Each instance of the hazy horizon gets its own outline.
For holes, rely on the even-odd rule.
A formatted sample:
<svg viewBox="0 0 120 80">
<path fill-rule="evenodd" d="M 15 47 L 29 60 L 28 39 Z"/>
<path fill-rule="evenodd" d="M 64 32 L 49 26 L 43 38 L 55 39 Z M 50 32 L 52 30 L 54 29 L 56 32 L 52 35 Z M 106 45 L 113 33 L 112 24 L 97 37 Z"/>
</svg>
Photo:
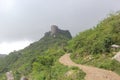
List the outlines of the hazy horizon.
<svg viewBox="0 0 120 80">
<path fill-rule="evenodd" d="M 112 13 L 116 12 L 120 10 L 120 4 L 119 6 L 120 1 L 119 0 L 113 1 L 115 0 L 102 0 L 98 1 L 94 0 L 52 0 L 8 0 L 0 0 L 0 44 L 0 54 L 7 54 L 12 51 L 21 49 L 29 45 L 30 43 L 40 39 L 44 34 L 46 32 L 50 30 L 50 26 L 54 24 L 58 26 L 60 28 L 65 30 L 69 30 L 73 36 L 84 30 L 91 28 L 94 26 L 109 15 L 111 13 Z"/>
</svg>

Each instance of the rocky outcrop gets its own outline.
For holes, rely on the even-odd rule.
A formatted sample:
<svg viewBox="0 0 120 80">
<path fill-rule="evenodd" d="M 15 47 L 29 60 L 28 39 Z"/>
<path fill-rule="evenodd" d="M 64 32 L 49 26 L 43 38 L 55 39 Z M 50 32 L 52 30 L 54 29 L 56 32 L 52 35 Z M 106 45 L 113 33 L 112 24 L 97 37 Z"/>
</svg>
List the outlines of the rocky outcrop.
<svg viewBox="0 0 120 80">
<path fill-rule="evenodd" d="M 22 76 L 20 80 L 29 80 L 24 76 Z"/>
<path fill-rule="evenodd" d="M 118 61 L 119 63 L 120 61 L 120 52 L 119 52 L 111 59 L 114 59 Z"/>
<path fill-rule="evenodd" d="M 51 31 L 45 33 L 45 36 L 51 36 L 56 37 L 60 35 L 65 35 L 63 36 L 67 37 L 71 39 L 72 37 L 70 32 L 68 31 L 70 30 L 62 30 L 57 27 L 59 26 L 53 25 L 51 27 Z"/>
</svg>

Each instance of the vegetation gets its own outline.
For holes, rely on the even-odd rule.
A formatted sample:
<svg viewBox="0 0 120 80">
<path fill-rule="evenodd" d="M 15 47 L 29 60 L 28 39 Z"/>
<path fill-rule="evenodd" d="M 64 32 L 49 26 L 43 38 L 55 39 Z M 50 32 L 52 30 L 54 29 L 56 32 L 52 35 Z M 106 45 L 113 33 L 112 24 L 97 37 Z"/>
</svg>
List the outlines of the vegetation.
<svg viewBox="0 0 120 80">
<path fill-rule="evenodd" d="M 76 37 L 71 40 L 71 35 L 69 35 L 69 31 L 67 32 L 61 31 L 61 32 L 54 35 L 51 35 L 50 32 L 47 32 L 43 38 L 38 41 L 33 43 L 29 46 L 24 49 L 19 51 L 15 51 L 11 53 L 3 58 L 0 58 L 0 80 L 6 80 L 5 73 L 8 71 L 12 70 L 15 78 L 15 80 L 20 80 L 20 77 L 24 75 L 28 77 L 31 80 L 84 80 L 85 74 L 85 73 L 76 67 L 70 67 L 64 66 L 58 62 L 58 59 L 67 52 L 72 53 L 71 57 L 75 62 L 83 64 L 95 66 L 97 67 L 106 69 L 111 70 L 119 74 L 120 74 L 120 63 L 115 60 L 112 60 L 112 57 L 116 54 L 113 54 L 114 50 L 111 49 L 111 45 L 114 44 L 120 45 L 120 13 L 118 13 L 110 16 L 102 21 L 95 27 L 91 29 L 79 33 Z M 71 74 L 68 73 L 70 72 Z"/>
<path fill-rule="evenodd" d="M 120 74 L 120 63 L 114 60 L 112 60 L 113 55 L 114 56 L 113 52 L 115 51 L 111 49 L 111 45 L 115 44 L 120 45 L 120 35 L 119 37 L 120 33 L 120 13 L 116 13 L 118 14 L 114 14 L 110 16 L 102 21 L 95 27 L 91 29 L 87 30 L 83 32 L 80 32 L 79 35 L 78 35 L 70 41 L 69 42 L 69 47 L 68 45 L 69 52 L 74 53 L 71 56 L 71 57 L 75 62 L 83 64 L 91 65 L 102 68 L 114 71 L 119 74 Z"/>
<path fill-rule="evenodd" d="M 63 65 L 58 62 L 58 59 L 65 53 L 64 50 L 66 49 L 64 49 L 67 44 L 67 41 L 71 39 L 71 35 L 69 35 L 69 33 L 62 31 L 64 32 L 58 33 L 57 32 L 56 36 L 52 36 L 49 31 L 42 39 L 41 39 L 38 41 L 33 43 L 29 46 L 24 49 L 19 51 L 15 51 L 11 53 L 2 60 L 4 61 L 3 63 L 1 59 L 0 66 L 0 80 L 6 80 L 5 73 L 8 71 L 12 70 L 15 78 L 15 80 L 20 80 L 20 77 L 24 75 L 25 77 L 26 75 L 29 79 L 36 80 L 73 80 L 73 77 L 69 76 L 65 76 L 65 75 L 68 71 L 73 70 L 72 68 L 68 68 L 68 67 Z M 75 70 L 74 73 L 79 75 L 74 76 L 76 80 L 83 80 L 85 75 L 81 70 Z M 82 76 L 79 76 L 80 75 Z"/>
</svg>

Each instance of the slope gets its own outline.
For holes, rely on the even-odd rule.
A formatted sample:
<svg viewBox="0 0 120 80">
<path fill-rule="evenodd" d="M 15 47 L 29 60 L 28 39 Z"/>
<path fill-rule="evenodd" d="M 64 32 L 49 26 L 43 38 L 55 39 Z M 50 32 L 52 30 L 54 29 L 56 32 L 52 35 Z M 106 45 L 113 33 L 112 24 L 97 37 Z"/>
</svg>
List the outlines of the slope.
<svg viewBox="0 0 120 80">
<path fill-rule="evenodd" d="M 48 67 L 46 66 L 53 66 L 53 63 L 54 65 L 56 59 L 63 54 L 64 54 L 62 50 L 67 43 L 67 41 L 71 39 L 72 38 L 70 32 L 67 30 L 62 30 L 57 27 L 54 24 L 51 29 L 52 30 L 46 33 L 45 34 L 43 38 L 38 41 L 33 43 L 29 46 L 22 50 L 18 51 L 11 52 L 8 56 L 6 56 L 4 60 L 0 64 L 3 64 L 1 65 L 0 66 L 0 80 L 6 80 L 5 75 L 2 74 L 6 74 L 5 73 L 12 70 L 15 78 L 15 80 L 19 80 L 21 76 L 25 75 L 26 76 L 31 77 L 35 77 L 35 79 L 33 80 L 40 80 L 37 77 L 37 73 L 44 72 L 45 72 Z M 36 68 L 40 66 L 40 71 Z M 49 76 L 44 76 L 46 75 L 46 73 L 43 77 L 47 77 Z M 61 52 L 61 54 L 59 54 L 57 53 Z M 42 75 L 44 74 L 40 74 L 38 77 L 41 75 Z M 41 64 L 41 65 L 38 64 L 42 63 Z M 43 67 L 43 68 L 41 67 L 42 65 Z M 33 75 L 31 76 L 28 75 Z"/>
<path fill-rule="evenodd" d="M 85 80 L 99 80 L 97 79 L 102 80 L 120 80 L 120 76 L 113 72 L 101 69 L 96 68 L 94 67 L 86 66 L 74 63 L 70 58 L 70 54 L 66 54 L 62 56 L 59 60 L 60 63 L 68 66 L 74 66 L 78 67 L 83 70 L 86 74 Z"/>
<path fill-rule="evenodd" d="M 111 15 L 102 21 L 95 27 L 87 30 L 83 32 L 80 32 L 79 35 L 78 35 L 70 41 L 69 42 L 68 50 L 70 53 L 74 53 L 71 56 L 71 57 L 75 62 L 83 64 L 95 66 L 97 67 L 106 69 L 114 71 L 119 74 L 120 74 L 120 63 L 115 60 L 112 59 L 112 58 L 115 54 L 116 52 L 120 50 L 120 49 L 114 49 L 110 47 L 115 44 L 118 45 L 120 45 L 120 13 L 116 13 L 116 14 Z"/>
</svg>

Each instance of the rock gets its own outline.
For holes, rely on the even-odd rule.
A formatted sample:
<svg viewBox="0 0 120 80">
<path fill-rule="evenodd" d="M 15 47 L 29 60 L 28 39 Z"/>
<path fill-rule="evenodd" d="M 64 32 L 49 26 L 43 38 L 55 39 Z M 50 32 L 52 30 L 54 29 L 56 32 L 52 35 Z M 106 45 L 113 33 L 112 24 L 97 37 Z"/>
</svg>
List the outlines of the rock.
<svg viewBox="0 0 120 80">
<path fill-rule="evenodd" d="M 14 78 L 12 72 L 12 71 L 6 73 L 7 80 L 14 80 Z"/>
<path fill-rule="evenodd" d="M 69 77 L 73 75 L 75 71 L 73 70 L 68 71 L 65 75 L 67 77 Z"/>
<path fill-rule="evenodd" d="M 120 48 L 120 46 L 115 44 L 114 44 L 110 47 L 115 48 Z"/>
<path fill-rule="evenodd" d="M 70 39 L 72 38 L 71 33 L 70 34 L 69 30 L 62 30 L 58 28 L 59 27 L 55 25 L 51 25 L 51 31 L 45 33 L 45 37 L 50 37 L 51 36 L 55 38 L 56 37 L 62 35 Z"/>
<path fill-rule="evenodd" d="M 24 76 L 22 77 L 21 78 L 20 80 L 29 80 Z"/>
<path fill-rule="evenodd" d="M 111 59 L 114 59 L 120 62 L 120 52 L 119 52 Z"/>
</svg>

